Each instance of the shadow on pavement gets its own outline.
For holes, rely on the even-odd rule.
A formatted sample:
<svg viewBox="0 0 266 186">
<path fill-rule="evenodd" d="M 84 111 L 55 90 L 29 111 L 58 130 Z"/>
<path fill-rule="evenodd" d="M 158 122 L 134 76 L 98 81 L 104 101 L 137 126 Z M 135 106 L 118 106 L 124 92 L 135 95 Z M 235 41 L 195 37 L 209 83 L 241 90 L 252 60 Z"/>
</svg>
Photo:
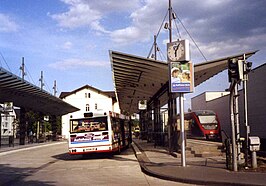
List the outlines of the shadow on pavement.
<svg viewBox="0 0 266 186">
<path fill-rule="evenodd" d="M 77 160 L 81 161 L 86 160 L 103 159 L 111 159 L 119 161 L 132 161 L 137 162 L 137 159 L 128 158 L 127 156 L 129 155 L 133 155 L 135 156 L 134 152 L 130 146 L 130 148 L 123 150 L 120 154 L 110 153 L 92 153 L 81 155 L 71 155 L 68 153 L 59 154 L 52 157 L 59 160 L 68 161 L 77 161 Z"/>
<path fill-rule="evenodd" d="M 21 168 L 11 167 L 7 164 L 0 164 L 0 185 L 3 186 L 12 186 L 30 185 L 34 185 L 51 186 L 56 184 L 54 182 L 34 181 L 26 181 L 25 179 L 30 176 L 37 171 L 41 169 L 39 168 Z"/>
</svg>

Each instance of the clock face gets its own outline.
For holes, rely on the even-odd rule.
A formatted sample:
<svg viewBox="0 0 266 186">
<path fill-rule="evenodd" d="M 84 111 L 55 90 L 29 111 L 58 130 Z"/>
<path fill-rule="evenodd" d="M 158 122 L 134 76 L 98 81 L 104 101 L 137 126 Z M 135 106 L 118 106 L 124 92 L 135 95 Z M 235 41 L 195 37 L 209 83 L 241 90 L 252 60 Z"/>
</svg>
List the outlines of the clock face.
<svg viewBox="0 0 266 186">
<path fill-rule="evenodd" d="M 168 49 L 168 58 L 172 61 L 177 61 L 182 58 L 184 57 L 185 51 L 184 45 L 180 42 L 178 42 L 174 43 L 175 44 L 169 46 Z"/>
</svg>

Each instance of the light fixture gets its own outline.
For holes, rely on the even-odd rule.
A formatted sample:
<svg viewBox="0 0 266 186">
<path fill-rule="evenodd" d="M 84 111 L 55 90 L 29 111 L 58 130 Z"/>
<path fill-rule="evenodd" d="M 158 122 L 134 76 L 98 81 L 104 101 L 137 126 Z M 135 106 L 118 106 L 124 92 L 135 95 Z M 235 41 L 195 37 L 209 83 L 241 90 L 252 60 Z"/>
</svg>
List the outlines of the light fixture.
<svg viewBox="0 0 266 186">
<path fill-rule="evenodd" d="M 177 17 L 175 12 L 172 12 L 172 18 L 174 19 L 178 18 Z"/>
<path fill-rule="evenodd" d="M 169 27 L 168 23 L 166 22 L 164 26 L 165 29 L 168 29 Z"/>
</svg>

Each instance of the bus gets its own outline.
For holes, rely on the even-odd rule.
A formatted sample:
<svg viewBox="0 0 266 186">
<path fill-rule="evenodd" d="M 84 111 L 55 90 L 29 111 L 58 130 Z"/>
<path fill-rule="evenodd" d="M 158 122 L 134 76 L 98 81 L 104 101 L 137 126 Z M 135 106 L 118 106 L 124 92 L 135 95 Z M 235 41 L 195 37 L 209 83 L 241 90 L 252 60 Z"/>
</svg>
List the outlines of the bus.
<svg viewBox="0 0 266 186">
<path fill-rule="evenodd" d="M 86 154 L 96 152 L 96 153 L 111 152 L 116 152 L 120 153 L 121 149 L 128 147 L 131 142 L 131 126 L 129 116 L 121 115 L 123 114 L 118 114 L 113 112 L 109 112 L 108 116 L 106 113 L 102 115 L 93 116 L 92 112 L 90 116 L 91 117 L 87 117 L 78 119 L 70 119 L 70 124 L 69 143 L 68 141 L 69 147 L 69 154 Z"/>
<path fill-rule="evenodd" d="M 219 120 L 217 115 L 214 111 L 208 110 L 196 110 L 184 114 L 184 120 L 186 136 L 187 138 L 202 139 L 218 141 L 221 141 L 221 129 Z M 177 116 L 177 130 L 180 131 L 180 123 L 179 116 Z"/>
</svg>

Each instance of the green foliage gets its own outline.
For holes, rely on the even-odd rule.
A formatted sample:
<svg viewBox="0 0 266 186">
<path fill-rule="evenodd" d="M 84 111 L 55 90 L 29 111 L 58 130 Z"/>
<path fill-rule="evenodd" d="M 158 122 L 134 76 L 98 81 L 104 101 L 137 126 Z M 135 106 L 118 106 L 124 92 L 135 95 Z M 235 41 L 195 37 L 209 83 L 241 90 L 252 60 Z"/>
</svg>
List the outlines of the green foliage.
<svg viewBox="0 0 266 186">
<path fill-rule="evenodd" d="M 49 117 L 49 121 L 44 121 L 44 115 L 41 113 L 31 111 L 27 111 L 25 114 L 25 120 L 27 124 L 27 132 L 32 131 L 33 133 L 37 133 L 38 121 L 40 125 L 39 127 L 43 129 L 41 130 L 48 132 L 53 130 L 52 122 L 51 120 L 52 116 L 50 114 Z M 57 132 L 57 134 L 61 134 L 61 129 L 62 125 L 61 122 L 61 118 L 62 117 L 58 116 L 54 119 L 56 119 L 56 126 L 54 126 L 54 128 Z M 41 124 L 43 123 L 43 127 L 45 127 L 46 128 L 42 128 Z"/>
</svg>

